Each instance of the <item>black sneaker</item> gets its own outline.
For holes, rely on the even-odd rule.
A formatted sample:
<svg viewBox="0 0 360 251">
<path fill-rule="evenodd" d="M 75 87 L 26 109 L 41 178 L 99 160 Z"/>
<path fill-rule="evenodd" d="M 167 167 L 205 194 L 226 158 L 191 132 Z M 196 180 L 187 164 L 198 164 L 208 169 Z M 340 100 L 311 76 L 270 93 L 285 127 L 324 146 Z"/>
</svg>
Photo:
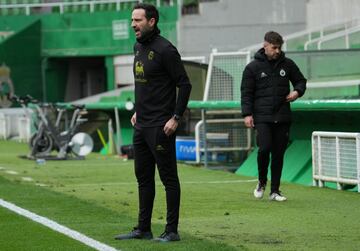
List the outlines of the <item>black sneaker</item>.
<svg viewBox="0 0 360 251">
<path fill-rule="evenodd" d="M 115 239 L 118 240 L 138 239 L 144 239 L 149 240 L 153 238 L 153 235 L 151 231 L 142 231 L 139 229 L 138 228 L 134 228 L 131 232 L 127 234 L 123 234 L 115 236 Z"/>
<path fill-rule="evenodd" d="M 180 241 L 180 237 L 178 233 L 172 232 L 166 232 L 166 231 L 159 236 L 159 237 L 154 239 L 154 241 L 164 242 L 179 241 Z"/>
</svg>

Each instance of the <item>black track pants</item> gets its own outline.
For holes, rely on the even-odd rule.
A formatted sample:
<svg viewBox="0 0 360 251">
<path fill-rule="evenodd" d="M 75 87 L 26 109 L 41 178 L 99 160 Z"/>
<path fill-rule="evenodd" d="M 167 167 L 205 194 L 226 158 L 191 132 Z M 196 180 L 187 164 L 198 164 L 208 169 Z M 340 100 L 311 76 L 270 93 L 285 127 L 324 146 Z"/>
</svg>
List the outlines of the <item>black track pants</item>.
<svg viewBox="0 0 360 251">
<path fill-rule="evenodd" d="M 179 216 L 180 196 L 180 185 L 177 172 L 177 168 L 175 146 L 175 134 L 168 137 L 164 134 L 163 127 L 152 127 L 148 128 L 141 128 L 135 129 L 133 140 L 135 159 L 135 174 L 138 182 L 139 202 L 139 209 L 138 228 L 144 231 L 151 231 L 151 219 L 154 199 L 155 197 L 155 183 L 154 179 L 155 173 L 155 165 L 157 165 L 161 181 L 165 187 L 167 207 L 167 220 L 166 231 L 173 232 L 177 232 Z"/>
<path fill-rule="evenodd" d="M 256 136 L 257 144 L 259 148 L 258 151 L 257 162 L 258 164 L 259 182 L 266 184 L 267 180 L 267 176 L 270 159 L 271 154 L 271 193 L 279 191 L 281 176 L 282 172 L 284 155 L 288 144 L 289 139 L 289 135 L 290 123 L 260 123 L 255 125 L 256 132 Z"/>
</svg>

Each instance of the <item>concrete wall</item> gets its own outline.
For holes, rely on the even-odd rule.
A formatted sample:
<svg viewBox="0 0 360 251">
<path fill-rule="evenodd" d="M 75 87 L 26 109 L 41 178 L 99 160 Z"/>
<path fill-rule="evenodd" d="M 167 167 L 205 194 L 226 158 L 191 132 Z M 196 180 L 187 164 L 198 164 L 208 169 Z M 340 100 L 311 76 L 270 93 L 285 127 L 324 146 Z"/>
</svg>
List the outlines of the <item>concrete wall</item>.
<svg viewBox="0 0 360 251">
<path fill-rule="evenodd" d="M 360 0 L 309 0 L 306 7 L 307 9 L 307 28 L 313 28 L 321 26 L 325 26 L 333 23 L 337 23 L 354 19 L 360 19 Z"/>
<path fill-rule="evenodd" d="M 220 0 L 213 2 L 206 2 L 200 3 L 200 13 L 196 15 L 184 15 L 180 20 L 179 42 L 178 46 L 183 56 L 188 56 L 209 55 L 212 49 L 216 48 L 220 51 L 234 51 L 250 45 L 262 42 L 264 33 L 269 30 L 275 30 L 285 35 L 302 30 L 306 28 L 306 0 Z"/>
</svg>

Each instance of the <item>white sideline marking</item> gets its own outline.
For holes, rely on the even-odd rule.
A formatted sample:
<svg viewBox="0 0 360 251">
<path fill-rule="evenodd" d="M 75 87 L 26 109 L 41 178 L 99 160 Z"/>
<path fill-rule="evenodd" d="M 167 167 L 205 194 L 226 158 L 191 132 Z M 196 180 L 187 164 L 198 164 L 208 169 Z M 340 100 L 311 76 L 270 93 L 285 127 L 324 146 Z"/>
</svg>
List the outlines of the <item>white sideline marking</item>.
<svg viewBox="0 0 360 251">
<path fill-rule="evenodd" d="M 88 246 L 100 251 L 119 251 L 119 250 L 86 236 L 78 232 L 61 225 L 54 221 L 31 212 L 25 209 L 19 207 L 9 202 L 5 201 L 0 198 L 0 206 L 8 209 L 16 213 L 32 220 L 48 227 L 51 229 L 61 233 L 71 238 L 83 243 Z"/>
<path fill-rule="evenodd" d="M 22 177 L 21 179 L 24 181 L 27 181 L 30 182 L 34 180 L 30 177 Z"/>
<path fill-rule="evenodd" d="M 41 183 L 36 183 L 35 185 L 42 187 L 44 187 L 48 186 L 48 185 Z"/>
<path fill-rule="evenodd" d="M 259 180 L 255 179 L 250 179 L 252 180 L 233 180 L 215 181 L 185 181 L 181 182 L 180 180 L 180 184 L 223 184 L 242 183 L 247 183 L 256 182 Z M 108 183 L 88 183 L 78 184 L 75 186 L 91 186 L 95 184 L 98 185 L 106 186 L 109 185 L 137 185 L 137 182 L 110 182 Z M 161 183 L 157 183 L 156 185 L 162 185 Z"/>
<path fill-rule="evenodd" d="M 10 170 L 6 170 L 8 171 L 5 171 L 5 173 L 12 174 L 13 175 L 17 175 L 18 173 L 18 172 Z"/>
<path fill-rule="evenodd" d="M 252 179 L 250 180 L 236 180 L 214 181 L 196 181 L 190 182 L 192 181 L 184 182 L 180 182 L 181 184 L 185 183 L 183 184 L 220 184 L 237 183 L 249 183 L 254 182 L 259 180 L 255 179 Z"/>
</svg>

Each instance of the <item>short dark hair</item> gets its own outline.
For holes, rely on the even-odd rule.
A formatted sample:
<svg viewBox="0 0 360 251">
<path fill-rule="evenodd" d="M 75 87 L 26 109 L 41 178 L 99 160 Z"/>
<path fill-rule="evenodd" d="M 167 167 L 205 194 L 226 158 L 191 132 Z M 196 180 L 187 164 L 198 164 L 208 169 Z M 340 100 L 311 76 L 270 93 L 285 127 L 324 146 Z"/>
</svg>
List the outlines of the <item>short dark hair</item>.
<svg viewBox="0 0 360 251">
<path fill-rule="evenodd" d="M 156 7 L 153 5 L 152 4 L 138 3 L 133 8 L 133 10 L 138 9 L 144 9 L 145 11 L 145 16 L 147 20 L 151 20 L 149 19 L 153 18 L 155 19 L 155 27 L 156 27 L 159 20 L 159 13 Z"/>
<path fill-rule="evenodd" d="M 272 44 L 278 45 L 282 45 L 284 42 L 282 36 L 278 33 L 274 31 L 270 31 L 266 33 L 264 37 L 264 41 L 265 41 Z"/>
</svg>

